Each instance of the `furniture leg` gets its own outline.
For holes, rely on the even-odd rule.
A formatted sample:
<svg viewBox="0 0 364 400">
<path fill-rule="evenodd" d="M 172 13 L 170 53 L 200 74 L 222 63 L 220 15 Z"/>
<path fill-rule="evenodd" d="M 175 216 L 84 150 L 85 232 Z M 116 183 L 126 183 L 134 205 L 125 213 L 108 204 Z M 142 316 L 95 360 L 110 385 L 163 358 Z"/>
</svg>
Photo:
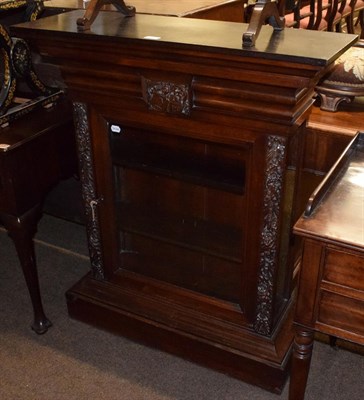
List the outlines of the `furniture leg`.
<svg viewBox="0 0 364 400">
<path fill-rule="evenodd" d="M 243 35 L 243 47 L 251 47 L 255 45 L 255 42 L 260 32 L 262 26 L 268 20 L 269 24 L 276 30 L 280 30 L 284 29 L 284 18 L 279 15 L 279 11 L 276 2 L 272 2 L 269 0 L 258 0 L 254 6 L 253 10 L 247 31 Z"/>
<path fill-rule="evenodd" d="M 305 328 L 300 327 L 296 327 L 296 332 L 293 349 L 289 393 L 289 400 L 304 400 L 305 392 L 307 382 L 311 359 L 314 340 L 314 332 Z"/>
<path fill-rule="evenodd" d="M 37 230 L 37 224 L 41 215 L 41 207 L 39 203 L 20 217 L 4 213 L 0 213 L 0 218 L 9 234 L 15 245 L 29 292 L 34 312 L 34 321 L 31 327 L 38 334 L 44 334 L 52 324 L 46 316 L 44 312 L 41 297 L 36 263 L 33 238 Z"/>
<path fill-rule="evenodd" d="M 84 31 L 85 30 L 89 30 L 93 22 L 96 18 L 100 11 L 103 6 L 109 4 L 113 4 L 117 10 L 127 17 L 131 17 L 135 15 L 135 7 L 126 5 L 123 0 L 91 0 L 86 9 L 84 16 L 81 18 L 77 19 L 77 26 L 78 30 Z"/>
</svg>

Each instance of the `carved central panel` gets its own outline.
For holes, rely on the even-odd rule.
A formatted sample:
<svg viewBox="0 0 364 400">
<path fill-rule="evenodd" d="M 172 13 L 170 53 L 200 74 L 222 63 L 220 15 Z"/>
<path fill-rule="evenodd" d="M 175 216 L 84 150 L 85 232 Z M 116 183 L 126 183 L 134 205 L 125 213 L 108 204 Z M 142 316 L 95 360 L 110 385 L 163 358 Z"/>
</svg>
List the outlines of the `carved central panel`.
<svg viewBox="0 0 364 400">
<path fill-rule="evenodd" d="M 189 83 L 183 83 L 150 79 L 142 77 L 142 87 L 143 97 L 147 104 L 149 109 L 155 111 L 173 114 L 180 114 L 189 115 L 191 107 L 191 92 Z"/>
</svg>

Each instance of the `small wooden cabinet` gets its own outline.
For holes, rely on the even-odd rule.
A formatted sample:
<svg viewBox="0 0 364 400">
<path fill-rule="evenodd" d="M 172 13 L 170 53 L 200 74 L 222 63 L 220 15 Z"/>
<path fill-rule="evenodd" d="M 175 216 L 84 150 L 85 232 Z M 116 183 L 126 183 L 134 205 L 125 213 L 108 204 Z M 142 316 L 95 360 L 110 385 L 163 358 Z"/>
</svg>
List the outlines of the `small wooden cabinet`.
<svg viewBox="0 0 364 400">
<path fill-rule="evenodd" d="M 293 30 L 273 33 L 270 27 L 263 27 L 255 47 L 242 49 L 242 36 L 248 25 L 236 23 L 144 15 L 127 18 L 112 12 L 100 13 L 89 32 L 77 32 L 76 19 L 83 16 L 83 11 L 72 12 L 13 27 L 13 34 L 23 37 L 45 58 L 59 65 L 73 101 L 92 267 L 91 272 L 67 292 L 68 309 L 72 317 L 173 353 L 276 392 L 280 392 L 286 380 L 293 338 L 292 310 L 297 252 L 291 238 L 291 226 L 301 213 L 298 200 L 304 128 L 313 100 L 314 87 L 331 63 L 355 41 L 355 36 L 329 33 Z"/>
<path fill-rule="evenodd" d="M 312 352 L 314 333 L 316 331 L 364 345 L 364 134 L 360 133 L 355 137 L 322 183 L 311 197 L 304 215 L 295 225 L 294 232 L 304 238 L 304 242 L 297 303 L 294 321 L 296 330 L 290 389 L 290 400 L 303 400 Z"/>
</svg>

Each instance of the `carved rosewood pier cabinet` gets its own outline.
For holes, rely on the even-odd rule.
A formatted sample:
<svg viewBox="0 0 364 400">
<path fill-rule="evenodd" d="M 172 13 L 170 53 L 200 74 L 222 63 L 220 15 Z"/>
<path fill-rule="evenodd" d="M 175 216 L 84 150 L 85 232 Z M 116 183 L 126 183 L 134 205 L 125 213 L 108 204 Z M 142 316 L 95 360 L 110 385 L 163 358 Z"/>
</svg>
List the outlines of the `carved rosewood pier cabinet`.
<svg viewBox="0 0 364 400">
<path fill-rule="evenodd" d="M 298 200 L 305 122 L 310 110 L 315 85 L 333 61 L 355 41 L 355 36 L 321 32 L 290 30 L 274 33 L 270 27 L 263 27 L 255 46 L 245 49 L 241 46 L 246 24 L 136 14 L 128 19 L 115 12 L 100 13 L 89 31 L 78 32 L 76 22 L 84 11 L 74 11 L 13 27 L 13 34 L 27 39 L 30 45 L 47 60 L 59 65 L 73 101 L 92 267 L 90 273 L 72 287 L 67 294 L 69 313 L 72 317 L 186 358 L 276 392 L 280 392 L 286 379 L 293 336 L 291 312 L 295 278 L 295 254 L 291 236 L 292 224 L 301 212 Z"/>
</svg>

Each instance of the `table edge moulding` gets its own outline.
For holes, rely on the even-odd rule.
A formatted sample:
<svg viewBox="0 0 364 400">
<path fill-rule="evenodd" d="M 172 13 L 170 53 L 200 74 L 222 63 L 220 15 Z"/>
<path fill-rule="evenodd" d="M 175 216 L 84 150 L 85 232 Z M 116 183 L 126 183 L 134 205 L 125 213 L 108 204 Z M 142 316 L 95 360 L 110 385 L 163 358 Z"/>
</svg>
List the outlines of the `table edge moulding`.
<svg viewBox="0 0 364 400">
<path fill-rule="evenodd" d="M 242 49 L 242 36 L 247 24 L 137 14 L 130 19 L 114 12 L 100 12 L 89 31 L 78 32 L 76 22 L 83 14 L 82 9 L 66 13 L 11 27 L 12 34 L 23 38 L 47 61 L 59 66 L 73 104 L 92 270 L 67 292 L 68 311 L 71 317 L 188 359 L 277 393 L 281 392 L 287 378 L 293 338 L 292 317 L 297 271 L 297 246 L 290 235 L 293 223 L 301 215 L 300 181 L 305 123 L 312 107 L 315 85 L 337 58 L 358 39 L 355 35 L 293 30 L 274 32 L 270 26 L 263 26 L 254 47 Z M 127 210 L 139 208 L 141 212 L 129 215 Z"/>
</svg>

